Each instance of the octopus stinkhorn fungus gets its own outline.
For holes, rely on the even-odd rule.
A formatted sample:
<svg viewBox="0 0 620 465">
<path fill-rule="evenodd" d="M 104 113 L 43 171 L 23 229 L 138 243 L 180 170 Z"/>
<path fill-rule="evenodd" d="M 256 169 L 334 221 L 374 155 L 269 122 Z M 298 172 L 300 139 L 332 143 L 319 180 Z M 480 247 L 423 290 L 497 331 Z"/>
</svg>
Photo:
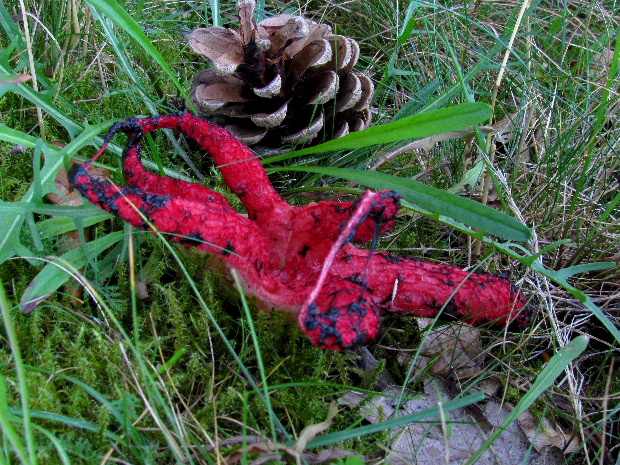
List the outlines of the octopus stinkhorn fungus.
<svg viewBox="0 0 620 465">
<path fill-rule="evenodd" d="M 272 186 L 261 163 L 250 149 L 225 130 L 190 113 L 134 118 L 115 124 L 110 130 L 101 149 L 93 159 L 83 165 L 74 165 L 70 172 L 70 180 L 87 200 L 139 228 L 149 230 L 153 228 L 170 235 L 171 240 L 219 255 L 228 268 L 237 272 L 246 293 L 257 297 L 270 308 L 297 312 L 299 326 L 315 345 L 324 349 L 345 350 L 364 344 L 375 338 L 379 330 L 382 313 L 389 312 L 425 317 L 441 315 L 478 325 L 489 323 L 497 327 L 525 327 L 529 320 L 525 297 L 506 279 L 497 275 L 471 273 L 453 266 L 430 263 L 376 251 L 357 248 L 351 242 L 364 243 L 393 228 L 399 205 L 399 195 L 393 191 L 366 192 L 355 202 L 321 202 L 299 207 L 289 205 Z M 224 196 L 198 184 L 156 175 L 145 170 L 141 158 L 141 140 L 146 133 L 163 128 L 179 131 L 193 139 L 210 154 L 232 192 L 240 198 L 247 210 L 247 217 L 235 211 Z M 129 138 L 124 153 L 124 173 L 128 186 L 122 187 L 93 177 L 85 170 L 105 149 L 116 132 L 126 132 Z"/>
</svg>

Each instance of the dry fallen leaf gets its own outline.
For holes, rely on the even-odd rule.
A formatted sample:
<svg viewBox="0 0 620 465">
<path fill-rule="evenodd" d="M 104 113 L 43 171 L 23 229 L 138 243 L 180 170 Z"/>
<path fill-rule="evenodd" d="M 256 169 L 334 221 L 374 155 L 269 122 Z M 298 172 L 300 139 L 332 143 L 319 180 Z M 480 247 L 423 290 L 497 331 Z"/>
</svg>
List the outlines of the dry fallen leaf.
<svg viewBox="0 0 620 465">
<path fill-rule="evenodd" d="M 541 421 L 528 411 L 526 411 L 518 417 L 517 422 L 538 453 L 543 453 L 547 447 L 556 447 L 568 454 L 575 452 L 579 447 L 579 443 L 576 435 L 566 433 L 556 424 L 545 418 Z"/>
<path fill-rule="evenodd" d="M 345 459 L 350 456 L 357 456 L 358 454 L 343 449 L 335 448 L 325 449 L 315 453 L 304 451 L 300 453 L 294 449 L 282 444 L 275 444 L 271 440 L 258 436 L 250 435 L 248 436 L 237 436 L 228 438 L 221 441 L 216 445 L 205 447 L 205 452 L 211 452 L 217 448 L 221 453 L 225 453 L 226 448 L 231 447 L 242 446 L 226 456 L 223 463 L 227 465 L 234 465 L 242 461 L 251 465 L 256 465 L 268 463 L 277 463 L 285 457 L 282 456 L 290 456 L 296 464 L 301 465 L 302 462 L 312 465 L 318 465 L 334 463 L 335 460 L 340 460 Z M 247 462 L 249 454 L 258 456 L 253 461 Z"/>
<path fill-rule="evenodd" d="M 393 429 L 387 456 L 384 463 L 396 465 L 408 464 L 442 464 L 455 465 L 465 463 L 482 445 L 491 432 L 500 426 L 510 413 L 510 409 L 497 400 L 490 398 L 477 406 L 484 418 L 484 422 L 470 415 L 467 409 L 454 410 L 446 414 L 446 428 L 444 429 L 439 418 L 430 418 L 422 422 L 417 422 Z M 440 379 L 426 379 L 423 395 L 415 397 L 412 393 L 407 395 L 411 400 L 401 404 L 397 414 L 395 408 L 398 402 L 398 389 L 391 388 L 384 391 L 385 396 L 375 396 L 354 392 L 350 392 L 338 400 L 339 404 L 359 409 L 367 422 L 376 423 L 397 416 L 407 415 L 437 406 L 439 402 L 444 404 L 454 399 L 446 382 Z M 563 457 L 546 453 L 541 455 L 531 449 L 530 441 L 514 421 L 498 438 L 491 447 L 476 461 L 476 465 L 511 465 L 524 463 L 534 465 L 559 465 L 564 463 Z"/>
<path fill-rule="evenodd" d="M 431 374 L 446 378 L 452 375 L 458 379 L 468 379 L 476 376 L 482 372 L 486 353 L 482 347 L 480 331 L 476 328 L 465 324 L 457 323 L 450 323 L 431 330 L 424 338 L 420 351 L 420 355 L 416 360 L 416 370 L 426 367 Z M 426 327 L 435 320 L 429 319 L 417 319 L 421 328 Z"/>
<path fill-rule="evenodd" d="M 428 376 L 424 381 L 424 392 L 419 395 L 412 392 L 405 392 L 406 401 L 399 401 L 403 388 L 390 384 L 380 390 L 383 394 L 374 396 L 351 391 L 337 401 L 342 405 L 358 409 L 360 416 L 370 423 L 376 423 L 393 418 L 411 414 L 447 403 L 462 395 L 461 381 L 481 375 L 487 352 L 482 348 L 480 332 L 475 328 L 459 324 L 448 324 L 429 331 L 422 344 L 416 367 L 419 373 L 421 368 L 441 378 Z M 392 429 L 388 446 L 378 445 L 389 453 L 384 463 L 391 464 L 430 464 L 439 463 L 453 465 L 465 463 L 484 443 L 491 434 L 501 426 L 513 409 L 511 405 L 505 403 L 502 398 L 505 388 L 499 378 L 486 377 L 476 383 L 472 389 L 485 392 L 487 397 L 484 401 L 445 414 L 444 424 L 436 417 Z M 547 420 L 539 420 L 530 414 L 523 415 L 504 430 L 490 448 L 477 460 L 476 464 L 510 465 L 514 464 L 545 465 L 564 464 L 563 452 L 570 453 L 578 447 L 578 441 Z M 421 327 L 427 327 L 435 320 L 429 319 L 419 319 Z M 371 369 L 376 365 L 372 364 L 366 369 Z"/>
<path fill-rule="evenodd" d="M 328 429 L 332 424 L 334 418 L 338 412 L 337 403 L 333 400 L 329 406 L 326 420 L 316 424 L 306 426 L 300 433 L 296 444 L 294 448 L 298 453 L 302 453 L 306 447 L 307 443 L 313 439 L 319 434 Z"/>
</svg>

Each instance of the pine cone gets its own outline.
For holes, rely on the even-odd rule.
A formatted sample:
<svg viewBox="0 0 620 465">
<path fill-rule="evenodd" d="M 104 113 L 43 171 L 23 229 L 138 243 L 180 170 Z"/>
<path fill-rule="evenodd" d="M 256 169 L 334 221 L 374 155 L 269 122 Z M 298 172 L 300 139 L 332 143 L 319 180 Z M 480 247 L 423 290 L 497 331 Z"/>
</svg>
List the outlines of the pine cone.
<svg viewBox="0 0 620 465">
<path fill-rule="evenodd" d="M 285 14 L 269 18 L 257 24 L 254 19 L 254 0 L 239 0 L 237 6 L 240 22 L 239 30 L 215 27 L 197 29 L 190 36 L 190 45 L 194 51 L 207 57 L 213 67 L 202 72 L 195 78 L 190 97 L 201 114 L 230 131 L 233 135 L 249 145 L 259 144 L 263 147 L 274 149 L 293 144 L 313 144 L 332 139 L 366 128 L 370 122 L 370 112 L 368 108 L 374 89 L 372 82 L 368 77 L 352 70 L 359 56 L 359 46 L 353 39 L 333 34 L 330 26 L 313 22 L 300 16 Z"/>
</svg>

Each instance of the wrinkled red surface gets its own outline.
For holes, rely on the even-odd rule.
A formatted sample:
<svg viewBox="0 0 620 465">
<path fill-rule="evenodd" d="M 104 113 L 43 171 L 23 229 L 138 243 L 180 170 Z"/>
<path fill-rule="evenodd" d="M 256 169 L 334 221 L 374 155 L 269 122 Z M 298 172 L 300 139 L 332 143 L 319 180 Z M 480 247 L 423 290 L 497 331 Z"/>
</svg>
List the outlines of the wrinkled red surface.
<svg viewBox="0 0 620 465">
<path fill-rule="evenodd" d="M 298 311 L 298 324 L 316 346 L 340 351 L 371 341 L 378 334 L 381 312 L 398 312 L 418 316 L 434 317 L 440 313 L 476 325 L 489 323 L 498 327 L 508 325 L 525 327 L 529 320 L 525 298 L 507 279 L 489 274 L 474 274 L 452 266 L 434 264 L 355 247 L 350 242 L 365 242 L 392 228 L 399 206 L 399 196 L 392 191 L 367 192 L 355 203 L 323 202 L 297 207 L 289 205 L 273 188 L 262 165 L 253 152 L 223 129 L 189 113 L 126 120 L 110 129 L 100 155 L 116 132 L 128 132 L 129 141 L 124 153 L 124 172 L 128 186 L 122 187 L 90 177 L 83 166 L 75 165 L 70 173 L 70 180 L 89 201 L 143 229 L 150 229 L 150 224 L 176 241 L 219 255 L 229 268 L 237 271 L 243 281 L 244 291 L 261 299 L 266 305 L 281 310 Z M 144 134 L 163 127 L 179 131 L 194 139 L 210 154 L 228 186 L 242 201 L 248 212 L 247 218 L 235 211 L 225 197 L 202 185 L 160 176 L 147 172 L 141 161 L 141 140 Z"/>
</svg>

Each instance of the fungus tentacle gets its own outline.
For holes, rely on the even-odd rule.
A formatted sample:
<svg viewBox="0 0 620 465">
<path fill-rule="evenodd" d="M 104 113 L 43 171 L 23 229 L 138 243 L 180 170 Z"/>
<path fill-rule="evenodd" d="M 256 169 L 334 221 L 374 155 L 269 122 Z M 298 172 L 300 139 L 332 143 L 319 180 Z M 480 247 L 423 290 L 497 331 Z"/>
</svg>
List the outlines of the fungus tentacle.
<svg viewBox="0 0 620 465">
<path fill-rule="evenodd" d="M 498 327 L 509 325 L 517 329 L 525 327 L 529 321 L 526 299 L 507 279 L 489 274 L 470 273 L 453 266 L 428 263 L 390 254 L 357 248 L 350 242 L 366 242 L 393 228 L 399 205 L 399 195 L 391 191 L 367 192 L 354 203 L 319 202 L 302 207 L 291 207 L 272 186 L 262 165 L 250 149 L 224 130 L 194 115 L 188 113 L 132 119 L 114 124 L 106 137 L 103 147 L 93 159 L 100 155 L 117 132 L 126 132 L 130 138 L 124 151 L 124 171 L 128 186 L 122 187 L 90 177 L 84 166 L 74 165 L 69 174 L 70 180 L 85 198 L 107 211 L 119 216 L 138 228 L 149 229 L 153 226 L 177 242 L 219 255 L 226 266 L 239 272 L 245 292 L 258 298 L 269 308 L 298 312 L 298 324 L 314 344 L 325 349 L 344 350 L 369 342 L 380 331 L 380 313 L 391 312 L 430 317 L 439 315 L 462 320 L 475 325 L 488 324 Z M 234 210 L 224 196 L 202 185 L 148 173 L 141 160 L 141 142 L 144 135 L 154 130 L 164 128 L 180 131 L 193 139 L 212 156 L 226 183 L 248 210 L 247 218 Z"/>
</svg>

